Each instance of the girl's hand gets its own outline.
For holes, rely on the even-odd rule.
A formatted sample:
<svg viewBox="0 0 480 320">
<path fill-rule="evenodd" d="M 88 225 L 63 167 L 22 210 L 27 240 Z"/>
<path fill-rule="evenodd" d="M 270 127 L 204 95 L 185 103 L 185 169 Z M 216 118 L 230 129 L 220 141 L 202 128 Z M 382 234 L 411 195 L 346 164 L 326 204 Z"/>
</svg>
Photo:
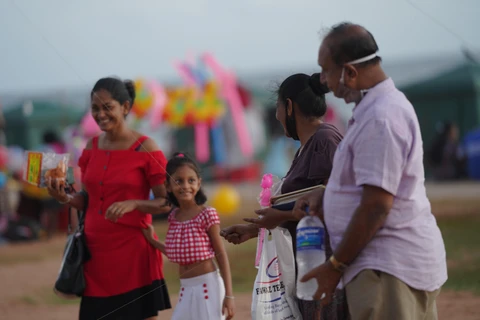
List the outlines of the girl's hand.
<svg viewBox="0 0 480 320">
<path fill-rule="evenodd" d="M 147 229 L 143 229 L 142 227 L 142 232 L 147 240 L 151 243 L 156 240 L 155 237 L 155 233 L 153 225 L 148 225 L 148 227 Z"/>
<path fill-rule="evenodd" d="M 129 200 L 125 201 L 113 203 L 107 210 L 106 213 L 105 218 L 114 222 L 116 222 L 120 218 L 126 213 L 136 210 L 137 206 L 137 202 L 134 200 Z"/>
<path fill-rule="evenodd" d="M 222 311 L 222 315 L 225 315 L 226 313 L 226 320 L 229 320 L 233 318 L 235 313 L 235 304 L 233 299 L 225 297 L 223 302 Z"/>
<path fill-rule="evenodd" d="M 65 202 L 69 199 L 65 191 L 65 188 L 59 183 L 58 179 L 53 179 L 50 177 L 46 179 L 46 183 L 48 194 L 55 199 L 60 202 Z"/>
<path fill-rule="evenodd" d="M 158 250 L 162 252 L 162 253 L 166 255 L 165 244 L 160 241 L 156 239 L 156 236 L 153 225 L 149 225 L 147 229 L 141 229 L 143 234 L 150 244 Z"/>
</svg>

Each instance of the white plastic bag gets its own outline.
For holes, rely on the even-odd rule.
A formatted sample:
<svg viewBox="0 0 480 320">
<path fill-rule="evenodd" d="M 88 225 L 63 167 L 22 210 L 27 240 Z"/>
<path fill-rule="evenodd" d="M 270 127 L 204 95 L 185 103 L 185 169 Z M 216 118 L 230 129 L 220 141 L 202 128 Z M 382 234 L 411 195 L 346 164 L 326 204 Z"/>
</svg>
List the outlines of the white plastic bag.
<svg viewBox="0 0 480 320">
<path fill-rule="evenodd" d="M 278 227 L 273 230 L 266 231 L 266 235 L 262 244 L 262 253 L 252 295 L 251 315 L 253 320 L 292 320 L 290 319 L 302 320 L 295 298 L 295 268 L 291 236 L 287 229 Z"/>
</svg>

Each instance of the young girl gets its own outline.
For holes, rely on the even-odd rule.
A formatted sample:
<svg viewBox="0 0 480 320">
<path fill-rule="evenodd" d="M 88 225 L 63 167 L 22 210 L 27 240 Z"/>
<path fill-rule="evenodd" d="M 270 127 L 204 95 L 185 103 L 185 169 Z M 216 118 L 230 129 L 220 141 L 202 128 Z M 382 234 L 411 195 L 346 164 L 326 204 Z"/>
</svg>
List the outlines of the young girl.
<svg viewBox="0 0 480 320">
<path fill-rule="evenodd" d="M 207 199 L 201 188 L 201 179 L 199 175 L 199 168 L 193 160 L 181 153 L 176 153 L 167 164 L 166 170 L 167 174 L 166 187 L 169 200 L 176 208 L 171 213 L 168 219 L 169 225 L 165 243 L 160 242 L 157 238 L 151 225 L 144 233 L 151 244 L 167 256 L 170 261 L 179 264 L 179 269 L 181 285 L 178 302 L 173 313 L 172 320 L 201 320 L 232 319 L 234 314 L 234 301 L 229 263 L 220 235 L 220 221 L 217 213 L 214 208 L 204 206 Z M 219 274 L 214 261 L 215 256 L 219 265 L 221 276 Z"/>
</svg>

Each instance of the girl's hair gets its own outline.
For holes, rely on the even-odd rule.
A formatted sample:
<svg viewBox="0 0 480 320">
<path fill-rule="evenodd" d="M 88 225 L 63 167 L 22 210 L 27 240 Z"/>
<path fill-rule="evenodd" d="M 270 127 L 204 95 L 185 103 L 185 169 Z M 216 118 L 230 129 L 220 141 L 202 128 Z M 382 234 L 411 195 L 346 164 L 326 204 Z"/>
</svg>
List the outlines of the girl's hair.
<svg viewBox="0 0 480 320">
<path fill-rule="evenodd" d="M 171 177 L 180 167 L 187 166 L 194 170 L 198 178 L 201 178 L 200 174 L 200 170 L 198 166 L 195 161 L 186 155 L 187 154 L 177 152 L 173 156 L 168 162 L 166 167 L 167 179 L 168 183 L 172 183 L 169 180 Z M 207 198 L 201 187 L 198 191 L 195 196 L 195 201 L 197 205 L 203 205 L 207 202 Z M 172 192 L 167 192 L 168 200 L 169 202 L 179 208 L 179 203 L 175 196 Z"/>
</svg>

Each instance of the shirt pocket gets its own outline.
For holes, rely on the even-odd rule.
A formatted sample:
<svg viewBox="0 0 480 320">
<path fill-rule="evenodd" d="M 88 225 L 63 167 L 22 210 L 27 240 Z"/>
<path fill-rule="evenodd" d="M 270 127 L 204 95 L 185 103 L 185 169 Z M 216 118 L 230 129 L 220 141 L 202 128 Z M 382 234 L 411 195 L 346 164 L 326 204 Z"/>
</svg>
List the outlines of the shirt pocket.
<svg viewBox="0 0 480 320">
<path fill-rule="evenodd" d="M 355 177 L 352 164 L 353 164 L 353 154 L 350 140 L 345 139 L 341 141 L 336 151 L 334 156 L 332 172 L 329 181 L 329 186 L 338 191 L 343 187 L 348 186 L 355 186 Z"/>
</svg>

